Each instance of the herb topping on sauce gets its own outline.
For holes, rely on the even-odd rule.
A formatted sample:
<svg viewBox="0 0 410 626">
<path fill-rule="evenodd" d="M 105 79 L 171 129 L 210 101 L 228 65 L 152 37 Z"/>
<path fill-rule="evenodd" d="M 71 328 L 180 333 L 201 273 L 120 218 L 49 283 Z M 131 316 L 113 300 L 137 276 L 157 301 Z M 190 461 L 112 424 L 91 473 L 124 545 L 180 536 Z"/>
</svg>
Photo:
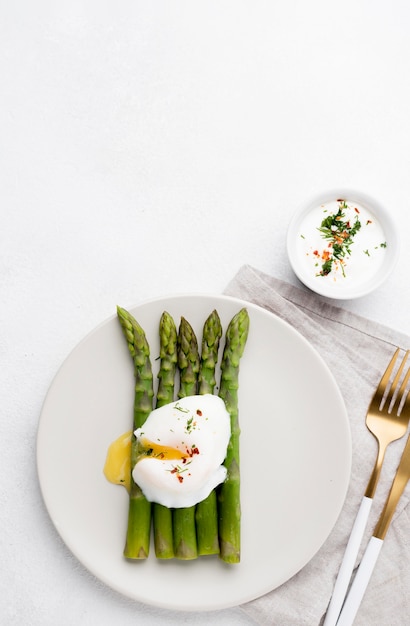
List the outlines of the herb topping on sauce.
<svg viewBox="0 0 410 626">
<path fill-rule="evenodd" d="M 354 237 L 361 227 L 361 223 L 359 219 L 359 209 L 355 208 L 356 214 L 353 221 L 346 219 L 345 211 L 349 208 L 345 200 L 338 199 L 339 206 L 337 212 L 329 215 L 322 220 L 321 225 L 318 229 L 324 239 L 328 240 L 328 247 L 321 254 L 317 251 L 314 252 L 323 259 L 323 262 L 318 276 L 327 276 L 332 270 L 334 265 L 339 265 L 344 277 L 345 275 L 345 258 L 351 255 L 351 247 Z"/>
</svg>

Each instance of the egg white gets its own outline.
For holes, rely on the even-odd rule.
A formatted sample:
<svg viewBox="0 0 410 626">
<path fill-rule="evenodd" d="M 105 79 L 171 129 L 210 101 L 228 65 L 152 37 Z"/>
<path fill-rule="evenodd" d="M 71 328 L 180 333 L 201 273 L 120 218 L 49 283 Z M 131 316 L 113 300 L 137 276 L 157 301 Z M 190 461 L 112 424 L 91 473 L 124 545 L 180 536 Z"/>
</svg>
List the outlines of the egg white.
<svg viewBox="0 0 410 626">
<path fill-rule="evenodd" d="M 144 451 L 139 457 L 132 471 L 133 478 L 149 501 L 158 503 L 170 508 L 190 507 L 206 498 L 213 489 L 226 479 L 226 468 L 222 465 L 225 458 L 231 432 L 229 414 L 222 399 L 212 394 L 185 397 L 152 411 L 142 428 L 137 429 L 135 433 L 140 449 Z M 173 449 L 177 451 L 174 456 L 168 449 Z M 160 452 L 163 446 L 165 456 Z"/>
</svg>

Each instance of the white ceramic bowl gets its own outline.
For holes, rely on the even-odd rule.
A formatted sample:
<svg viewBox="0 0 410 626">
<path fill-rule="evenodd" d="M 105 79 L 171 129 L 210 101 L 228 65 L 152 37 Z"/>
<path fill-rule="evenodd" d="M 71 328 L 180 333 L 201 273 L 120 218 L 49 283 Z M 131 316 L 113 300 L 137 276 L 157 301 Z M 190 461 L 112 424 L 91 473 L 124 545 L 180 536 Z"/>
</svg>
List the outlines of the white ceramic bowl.
<svg viewBox="0 0 410 626">
<path fill-rule="evenodd" d="M 360 192 L 346 189 L 340 189 L 324 193 L 314 198 L 295 213 L 288 227 L 287 240 L 287 250 L 290 263 L 298 279 L 316 293 L 334 299 L 352 299 L 364 296 L 380 286 L 392 272 L 397 262 L 399 253 L 399 236 L 388 211 L 379 202 Z M 343 220 L 352 226 L 357 218 L 362 225 L 351 238 L 350 254 L 346 253 L 342 262 L 334 258 L 334 249 L 329 238 L 325 239 L 319 229 L 324 218 L 335 213 L 341 205 L 340 200 L 346 201 L 347 208 L 342 210 L 345 214 Z M 331 271 L 327 274 L 329 263 L 325 269 L 324 263 L 331 255 Z"/>
</svg>

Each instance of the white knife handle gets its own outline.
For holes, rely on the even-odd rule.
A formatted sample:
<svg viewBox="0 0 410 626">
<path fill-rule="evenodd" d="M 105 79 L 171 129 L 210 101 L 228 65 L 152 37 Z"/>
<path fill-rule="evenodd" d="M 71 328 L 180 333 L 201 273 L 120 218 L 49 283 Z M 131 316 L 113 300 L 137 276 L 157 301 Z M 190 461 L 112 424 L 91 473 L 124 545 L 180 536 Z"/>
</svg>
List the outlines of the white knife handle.
<svg viewBox="0 0 410 626">
<path fill-rule="evenodd" d="M 335 626 L 337 622 L 346 594 L 359 550 L 361 542 L 366 526 L 373 500 L 373 499 L 364 496 L 358 511 L 346 548 L 336 581 L 332 596 L 327 611 L 325 620 L 323 626 Z"/>
<path fill-rule="evenodd" d="M 359 567 L 337 623 L 337 626 L 350 626 L 352 625 L 366 590 L 384 541 L 372 535 L 364 555 Z"/>
</svg>

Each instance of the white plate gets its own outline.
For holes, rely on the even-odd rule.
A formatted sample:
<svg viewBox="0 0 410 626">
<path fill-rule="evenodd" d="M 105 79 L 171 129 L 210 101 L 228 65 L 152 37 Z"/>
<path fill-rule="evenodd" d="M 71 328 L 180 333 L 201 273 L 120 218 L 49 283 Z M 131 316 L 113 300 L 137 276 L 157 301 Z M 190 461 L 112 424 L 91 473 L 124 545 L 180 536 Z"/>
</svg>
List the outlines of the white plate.
<svg viewBox="0 0 410 626">
<path fill-rule="evenodd" d="M 43 496 L 53 523 L 68 547 L 93 574 L 112 588 L 129 597 L 159 607 L 181 610 L 212 610 L 231 607 L 263 595 L 288 580 L 308 562 L 323 544 L 335 523 L 344 501 L 350 476 L 351 454 L 350 430 L 344 404 L 336 383 L 323 360 L 302 336 L 279 318 L 257 306 L 224 296 L 183 295 L 153 300 L 130 309 L 145 330 L 150 344 L 153 367 L 157 366 L 159 318 L 164 309 L 170 312 L 178 326 L 181 315 L 188 318 L 201 339 L 203 321 L 215 307 L 218 311 L 225 329 L 232 316 L 244 305 L 250 314 L 250 332 L 240 371 L 242 542 L 241 564 L 228 566 L 216 557 L 201 558 L 191 562 L 157 561 L 153 550 L 147 561 L 129 562 L 122 557 L 127 521 L 128 495 L 124 488 L 108 483 L 103 474 L 107 448 L 116 437 L 131 428 L 134 390 L 133 365 L 116 315 L 100 325 L 75 348 L 60 368 L 47 394 L 40 418 L 37 443 L 38 472 Z"/>
</svg>

